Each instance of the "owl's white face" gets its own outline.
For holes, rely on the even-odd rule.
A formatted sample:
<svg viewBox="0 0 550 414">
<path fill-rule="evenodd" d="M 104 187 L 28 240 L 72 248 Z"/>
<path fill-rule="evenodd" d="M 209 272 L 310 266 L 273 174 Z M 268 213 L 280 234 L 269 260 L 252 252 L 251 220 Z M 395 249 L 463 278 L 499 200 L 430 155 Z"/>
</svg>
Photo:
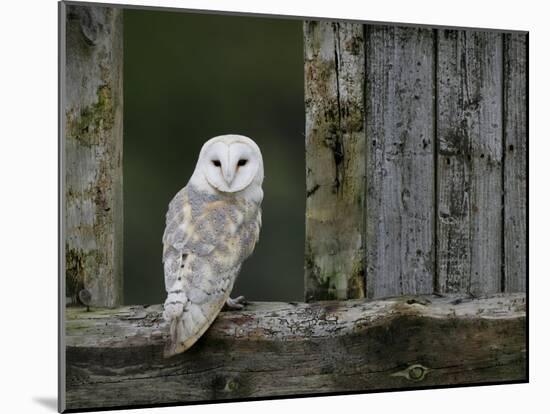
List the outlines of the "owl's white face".
<svg viewBox="0 0 550 414">
<path fill-rule="evenodd" d="M 247 188 L 254 182 L 260 185 L 263 179 L 263 164 L 261 152 L 256 144 L 250 139 L 246 137 L 238 135 L 226 135 L 213 138 L 204 144 L 200 154 L 195 173 L 200 172 L 208 184 L 217 190 L 226 193 L 233 193 L 241 191 Z"/>
</svg>

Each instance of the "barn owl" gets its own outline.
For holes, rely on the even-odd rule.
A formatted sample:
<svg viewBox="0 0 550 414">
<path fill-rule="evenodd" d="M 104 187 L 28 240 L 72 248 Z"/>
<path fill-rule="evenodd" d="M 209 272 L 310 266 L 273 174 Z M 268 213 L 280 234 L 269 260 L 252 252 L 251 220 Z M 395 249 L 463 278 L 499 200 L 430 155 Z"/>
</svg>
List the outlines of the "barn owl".
<svg viewBox="0 0 550 414">
<path fill-rule="evenodd" d="M 187 185 L 176 194 L 169 204 L 163 238 L 163 259 L 167 296 L 164 306 L 164 318 L 170 325 L 170 340 L 164 355 L 169 356 L 183 352 L 193 345 L 212 323 L 224 305 L 239 309 L 243 307 L 243 296 L 232 300 L 229 296 L 243 262 L 252 252 L 258 239 L 261 225 L 261 204 L 263 197 L 262 183 L 264 178 L 263 159 L 259 148 L 252 139 L 240 135 L 225 135 L 211 138 L 203 145 L 194 171 Z"/>
</svg>

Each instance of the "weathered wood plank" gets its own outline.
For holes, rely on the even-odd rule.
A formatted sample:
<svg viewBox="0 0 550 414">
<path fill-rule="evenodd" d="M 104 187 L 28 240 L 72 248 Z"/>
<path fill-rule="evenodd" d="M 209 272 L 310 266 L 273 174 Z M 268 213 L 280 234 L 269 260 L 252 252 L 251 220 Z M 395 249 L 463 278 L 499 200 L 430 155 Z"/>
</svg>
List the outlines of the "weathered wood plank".
<svg viewBox="0 0 550 414">
<path fill-rule="evenodd" d="M 365 161 L 364 152 L 364 49 L 363 28 L 362 24 L 307 21 L 304 25 L 306 131 L 306 198 L 305 301 L 317 300 L 361 298 L 365 295 L 364 238 Z"/>
<path fill-rule="evenodd" d="M 434 51 L 433 31 L 426 29 L 379 26 L 367 26 L 366 43 L 366 53 L 367 71 L 366 78 L 367 184 L 366 248 L 367 252 L 367 298 L 375 298 L 405 294 L 433 293 L 434 254 L 434 122 Z"/>
<path fill-rule="evenodd" d="M 497 292 L 501 290 L 502 237 L 502 39 L 500 34 L 492 32 L 438 30 L 438 41 L 437 93 L 438 99 L 437 126 L 439 152 L 438 161 L 438 277 L 437 290 L 441 292 L 470 292 L 474 294 Z"/>
<path fill-rule="evenodd" d="M 162 320 L 161 305 L 128 307 L 111 310 L 68 309 L 66 326 L 67 342 L 67 409 L 101 408 L 132 404 L 176 403 L 211 400 L 374 390 L 378 389 L 526 380 L 525 294 L 516 293 L 477 299 L 455 296 L 444 298 L 434 296 L 393 298 L 379 301 L 318 302 L 313 304 L 257 303 L 240 312 L 222 312 L 204 337 L 187 352 L 167 360 L 162 356 L 168 328 Z"/>
<path fill-rule="evenodd" d="M 527 229 L 527 35 L 518 33 L 504 35 L 504 123 L 505 127 L 504 166 L 504 282 L 505 292 L 526 291 L 527 263 L 526 241 Z"/>
<path fill-rule="evenodd" d="M 122 106 L 123 92 L 122 88 L 123 40 L 121 9 L 109 7 L 66 5 L 66 77 L 64 81 L 64 119 L 65 194 L 64 207 L 65 211 L 66 295 L 71 302 L 76 302 L 79 290 L 85 288 L 90 292 L 92 305 L 112 307 L 122 304 Z"/>
</svg>

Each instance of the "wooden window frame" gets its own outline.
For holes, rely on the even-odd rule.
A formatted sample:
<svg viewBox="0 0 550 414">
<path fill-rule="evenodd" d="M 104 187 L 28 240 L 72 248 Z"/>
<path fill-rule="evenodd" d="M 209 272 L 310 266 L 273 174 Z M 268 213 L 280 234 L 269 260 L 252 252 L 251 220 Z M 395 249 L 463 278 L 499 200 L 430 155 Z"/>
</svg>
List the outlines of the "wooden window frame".
<svg viewBox="0 0 550 414">
<path fill-rule="evenodd" d="M 82 287 L 91 292 L 90 309 L 60 305 L 60 410 L 158 405 L 302 395 L 316 395 L 411 388 L 527 381 L 526 332 L 526 259 L 504 260 L 526 250 L 526 91 L 527 34 L 479 34 L 502 38 L 500 71 L 502 112 L 500 131 L 507 139 L 501 148 L 472 148 L 506 157 L 506 170 L 498 159 L 496 173 L 476 159 L 485 175 L 473 179 L 481 186 L 494 176 L 503 184 L 503 221 L 487 221 L 477 211 L 457 228 L 446 230 L 449 215 L 440 210 L 449 207 L 446 176 L 455 162 L 464 162 L 464 156 L 438 135 L 456 127 L 448 115 L 456 103 L 438 100 L 437 94 L 452 93 L 453 83 L 439 82 L 425 70 L 412 81 L 395 65 L 415 65 L 419 55 L 431 49 L 431 58 L 418 64 L 451 76 L 458 62 L 442 62 L 439 51 L 472 41 L 486 46 L 490 44 L 458 30 L 369 26 L 358 23 L 304 22 L 306 97 L 307 190 L 306 225 L 306 303 L 257 302 L 242 311 L 222 312 L 206 334 L 187 352 L 169 359 L 162 358 L 168 330 L 162 318 L 162 305 L 122 306 L 122 8 L 64 2 L 60 4 L 60 297 L 75 301 Z M 407 180 L 432 180 L 434 185 L 418 198 L 397 234 L 384 234 L 370 216 L 391 224 L 392 212 L 383 211 L 388 190 L 374 169 L 394 167 L 378 155 L 391 147 L 385 119 L 391 118 L 390 103 L 402 113 L 411 101 L 395 101 L 387 81 L 387 70 L 412 92 L 416 81 L 432 92 L 413 95 L 418 104 L 433 106 L 435 122 L 427 124 L 414 113 L 407 122 L 426 142 L 425 152 L 406 147 L 399 150 L 412 170 L 401 170 L 400 192 L 407 198 Z M 503 262 L 482 261 L 476 242 L 450 251 L 434 234 L 458 235 L 475 225 L 480 233 L 492 225 L 497 226 L 502 242 L 490 246 L 490 252 L 498 252 Z M 402 229 L 416 233 L 420 225 L 433 236 L 395 263 L 379 262 L 390 240 L 400 239 L 407 247 L 412 239 Z M 433 264 L 431 272 L 418 268 L 419 257 Z M 400 50 L 400 62 L 379 52 Z M 477 116 L 492 108 L 461 108 Z M 392 133 L 412 133 L 396 123 Z M 426 206 L 434 201 L 435 213 L 426 215 Z M 494 200 L 480 199 L 481 206 L 489 207 Z M 434 174 L 418 162 L 432 163 Z"/>
</svg>

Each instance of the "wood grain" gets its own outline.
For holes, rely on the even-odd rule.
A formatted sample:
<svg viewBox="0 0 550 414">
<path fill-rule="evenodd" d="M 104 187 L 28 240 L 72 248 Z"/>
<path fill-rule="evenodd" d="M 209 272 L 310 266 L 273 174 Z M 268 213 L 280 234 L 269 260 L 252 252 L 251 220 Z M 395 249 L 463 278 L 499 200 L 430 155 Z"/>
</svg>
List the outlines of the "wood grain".
<svg viewBox="0 0 550 414">
<path fill-rule="evenodd" d="M 363 28 L 361 24 L 306 21 L 304 25 L 306 132 L 306 213 L 305 294 L 306 301 L 316 300 L 362 298 L 365 294 L 364 241 L 365 160 L 364 109 L 364 49 Z"/>
<path fill-rule="evenodd" d="M 432 293 L 435 263 L 434 242 L 434 122 L 434 70 L 433 31 L 428 29 L 406 28 L 391 26 L 367 26 L 366 60 L 367 64 L 366 83 L 367 189 L 366 218 L 367 298 L 375 298 L 405 294 Z"/>
<path fill-rule="evenodd" d="M 504 123 L 505 127 L 504 146 L 504 283 L 505 292 L 526 291 L 527 264 L 527 119 L 527 35 L 518 33 L 504 35 Z"/>
<path fill-rule="evenodd" d="M 473 294 L 496 292 L 501 290 L 502 262 L 502 131 L 502 43 L 501 34 L 493 32 L 438 30 L 437 104 L 438 164 L 438 282 L 436 288 L 439 292 L 469 292 Z"/>
<path fill-rule="evenodd" d="M 68 309 L 66 326 L 67 346 L 67 409 L 116 407 L 121 405 L 195 402 L 199 401 L 360 391 L 427 386 L 526 380 L 525 295 L 517 293 L 473 299 L 467 296 L 408 296 L 376 301 L 357 300 L 293 304 L 285 303 L 253 303 L 244 311 L 222 312 L 206 334 L 189 351 L 169 359 L 163 358 L 163 348 L 168 336 L 168 328 L 162 320 L 160 305 L 127 307 L 111 310 Z"/>
<path fill-rule="evenodd" d="M 65 171 L 64 207 L 65 215 L 65 233 L 62 238 L 65 243 L 65 257 L 66 295 L 69 302 L 76 302 L 80 290 L 86 288 L 91 294 L 91 305 L 113 307 L 122 303 L 122 143 L 122 82 L 123 38 L 121 9 L 109 7 L 66 5 L 66 66 L 64 84 L 64 135 L 62 143 Z"/>
</svg>

